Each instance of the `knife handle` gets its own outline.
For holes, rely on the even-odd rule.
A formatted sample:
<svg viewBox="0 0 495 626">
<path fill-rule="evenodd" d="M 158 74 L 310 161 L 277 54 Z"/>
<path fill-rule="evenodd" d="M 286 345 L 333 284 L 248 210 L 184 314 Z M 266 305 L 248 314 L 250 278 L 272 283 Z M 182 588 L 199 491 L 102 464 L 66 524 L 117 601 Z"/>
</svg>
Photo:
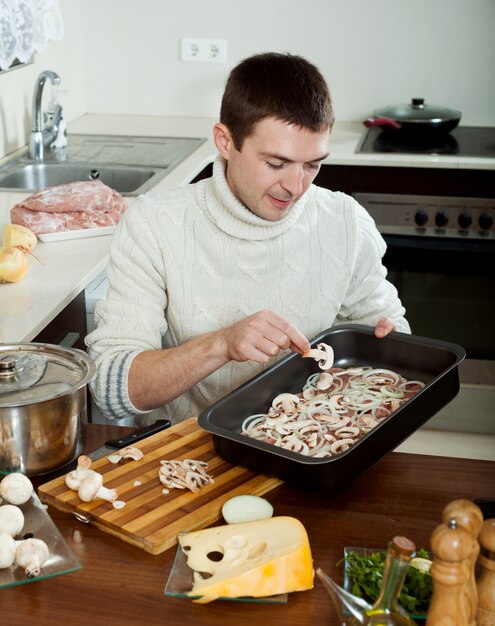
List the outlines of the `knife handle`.
<svg viewBox="0 0 495 626">
<path fill-rule="evenodd" d="M 109 440 L 105 442 L 105 445 L 111 447 L 121 449 L 131 445 L 136 442 L 170 427 L 171 425 L 170 420 L 162 419 L 164 420 L 158 420 L 154 423 L 148 426 L 138 429 L 129 435 L 121 438 Z"/>
</svg>

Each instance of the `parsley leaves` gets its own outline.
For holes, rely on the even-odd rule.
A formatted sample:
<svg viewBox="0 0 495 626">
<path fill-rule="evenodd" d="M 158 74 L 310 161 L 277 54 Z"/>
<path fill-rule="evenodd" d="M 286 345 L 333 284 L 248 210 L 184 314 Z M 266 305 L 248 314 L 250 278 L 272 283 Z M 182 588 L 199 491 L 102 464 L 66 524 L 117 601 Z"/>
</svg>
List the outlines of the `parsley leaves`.
<svg viewBox="0 0 495 626">
<path fill-rule="evenodd" d="M 362 555 L 350 550 L 346 555 L 345 560 L 346 574 L 351 584 L 349 589 L 353 595 L 363 598 L 372 603 L 377 597 L 381 587 L 383 573 L 386 557 L 386 552 L 366 552 Z M 421 571 L 413 567 L 409 566 L 401 592 L 399 602 L 408 612 L 419 616 L 427 613 L 432 595 L 432 579 L 430 574 Z M 418 557 L 429 559 L 429 554 L 425 549 L 421 549 L 416 552 Z"/>
</svg>

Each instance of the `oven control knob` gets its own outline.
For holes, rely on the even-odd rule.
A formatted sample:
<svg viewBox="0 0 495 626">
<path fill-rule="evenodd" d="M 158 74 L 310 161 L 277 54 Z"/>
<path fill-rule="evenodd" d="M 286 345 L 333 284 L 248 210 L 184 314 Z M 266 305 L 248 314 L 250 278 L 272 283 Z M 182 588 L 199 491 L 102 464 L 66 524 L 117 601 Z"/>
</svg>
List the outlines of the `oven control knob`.
<svg viewBox="0 0 495 626">
<path fill-rule="evenodd" d="M 480 215 L 479 220 L 479 225 L 481 229 L 486 230 L 490 229 L 492 227 L 493 223 L 493 218 L 491 214 L 486 212 Z"/>
<path fill-rule="evenodd" d="M 438 227 L 443 227 L 447 225 L 449 218 L 449 217 L 446 211 L 441 211 L 436 214 L 435 218 L 435 222 Z"/>
<path fill-rule="evenodd" d="M 428 219 L 428 213 L 424 210 L 419 209 L 416 213 L 415 216 L 415 223 L 419 226 L 423 226 L 427 223 Z"/>
<path fill-rule="evenodd" d="M 471 226 L 472 222 L 472 218 L 471 214 L 467 212 L 464 212 L 459 215 L 458 219 L 458 223 L 461 229 L 467 229 Z"/>
</svg>

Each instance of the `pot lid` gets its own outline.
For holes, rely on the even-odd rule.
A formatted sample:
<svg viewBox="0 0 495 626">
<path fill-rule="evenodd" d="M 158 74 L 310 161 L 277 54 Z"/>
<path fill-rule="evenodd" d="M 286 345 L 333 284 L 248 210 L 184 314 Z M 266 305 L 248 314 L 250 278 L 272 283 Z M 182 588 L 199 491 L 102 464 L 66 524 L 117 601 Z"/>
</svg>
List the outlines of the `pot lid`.
<svg viewBox="0 0 495 626">
<path fill-rule="evenodd" d="M 401 105 L 385 107 L 374 112 L 376 116 L 391 118 L 398 121 L 424 123 L 435 123 L 446 122 L 452 120 L 460 120 L 462 114 L 460 111 L 440 106 L 426 104 L 424 99 L 420 98 L 413 98 L 410 103 Z"/>
<path fill-rule="evenodd" d="M 56 345 L 37 343 L 26 343 L 22 344 L 0 344 L 0 408 L 19 406 L 52 399 L 75 391 L 88 383 L 94 376 L 96 369 L 92 360 L 81 350 L 64 348 Z"/>
</svg>

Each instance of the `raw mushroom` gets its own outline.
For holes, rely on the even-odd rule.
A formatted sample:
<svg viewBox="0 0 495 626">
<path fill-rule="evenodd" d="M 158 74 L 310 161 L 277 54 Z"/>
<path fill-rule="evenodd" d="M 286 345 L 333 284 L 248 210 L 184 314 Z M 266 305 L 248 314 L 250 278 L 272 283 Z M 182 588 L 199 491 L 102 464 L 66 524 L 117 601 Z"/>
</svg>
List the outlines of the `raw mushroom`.
<svg viewBox="0 0 495 626">
<path fill-rule="evenodd" d="M 132 446 L 128 446 L 111 455 L 107 457 L 110 462 L 115 463 L 119 463 L 123 459 L 131 459 L 137 461 L 141 460 L 144 456 L 144 454 L 139 448 Z"/>
<path fill-rule="evenodd" d="M 14 505 L 7 504 L 7 505 L 0 506 L 0 532 L 9 534 L 12 538 L 20 534 L 24 526 L 24 515 L 21 509 Z"/>
<path fill-rule="evenodd" d="M 92 461 L 89 457 L 85 455 L 78 456 L 77 468 L 66 475 L 65 483 L 69 489 L 76 490 L 78 489 L 82 479 L 94 470 L 90 470 L 90 468 Z"/>
<path fill-rule="evenodd" d="M 78 459 L 77 468 L 67 474 L 65 480 L 67 487 L 78 492 L 80 499 L 86 502 L 90 502 L 94 499 L 99 498 L 113 502 L 117 499 L 117 493 L 115 489 L 109 489 L 103 486 L 103 476 L 90 468 L 92 461 L 87 455 L 81 455 Z"/>
<path fill-rule="evenodd" d="M 39 575 L 41 566 L 45 563 L 49 556 L 49 552 L 47 544 L 42 540 L 34 538 L 29 538 L 19 543 L 16 552 L 16 564 L 25 569 L 25 574 L 30 578 L 35 577 Z"/>
<path fill-rule="evenodd" d="M 29 478 L 21 473 L 15 472 L 5 476 L 0 483 L 0 497 L 14 505 L 20 505 L 26 503 L 30 498 L 33 492 L 33 486 Z"/>
<path fill-rule="evenodd" d="M 15 562 L 17 543 L 10 534 L 5 532 L 0 532 L 0 569 L 4 569 L 10 567 Z"/>
<path fill-rule="evenodd" d="M 207 473 L 208 463 L 203 461 L 191 459 L 185 459 L 181 461 L 175 460 L 160 460 L 161 466 L 159 470 L 159 481 L 166 487 L 184 489 L 188 489 L 194 493 L 199 492 L 202 487 L 208 483 L 214 483 L 213 477 Z"/>
<path fill-rule="evenodd" d="M 304 358 L 312 358 L 318 361 L 319 369 L 326 370 L 332 367 L 334 360 L 334 352 L 331 346 L 323 343 L 318 343 L 316 349 L 311 349 L 303 353 L 302 356 Z"/>
<path fill-rule="evenodd" d="M 320 375 L 316 384 L 317 389 L 321 390 L 325 390 L 329 389 L 332 384 L 334 379 L 332 375 L 329 372 L 323 371 Z"/>
<path fill-rule="evenodd" d="M 96 472 L 92 471 L 82 478 L 78 490 L 78 494 L 81 500 L 85 502 L 89 502 L 99 498 L 113 503 L 117 498 L 117 493 L 115 489 L 110 489 L 103 486 L 103 476 Z"/>
<path fill-rule="evenodd" d="M 297 406 L 302 400 L 297 395 L 289 393 L 283 393 L 276 396 L 272 402 L 272 407 L 275 409 L 281 409 L 286 413 L 290 413 L 295 411 Z"/>
</svg>

